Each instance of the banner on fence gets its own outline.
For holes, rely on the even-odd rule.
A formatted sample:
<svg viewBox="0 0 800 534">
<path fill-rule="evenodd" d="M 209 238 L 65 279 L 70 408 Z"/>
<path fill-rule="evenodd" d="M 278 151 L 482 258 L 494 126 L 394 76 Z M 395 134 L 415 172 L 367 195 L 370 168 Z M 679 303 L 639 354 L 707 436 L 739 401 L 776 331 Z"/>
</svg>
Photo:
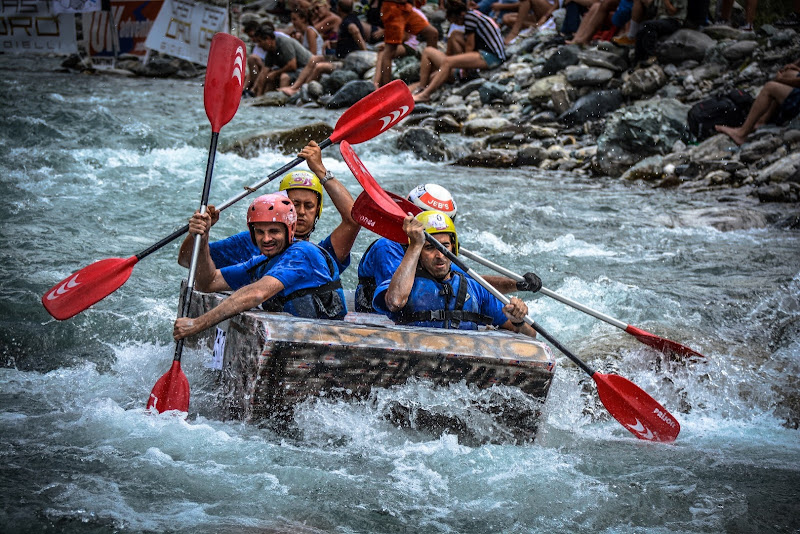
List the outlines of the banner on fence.
<svg viewBox="0 0 800 534">
<path fill-rule="evenodd" d="M 227 31 L 228 25 L 228 17 L 226 8 L 196 2 L 189 0 L 164 0 L 164 4 L 145 42 L 147 48 L 196 63 L 206 65 L 208 60 L 209 47 L 214 34 L 221 31 Z"/>
<path fill-rule="evenodd" d="M 119 53 L 131 54 L 142 56 L 146 54 L 145 40 L 163 5 L 163 0 L 116 0 L 111 2 L 111 12 L 116 23 L 119 45 Z M 94 57 L 113 57 L 113 35 L 109 23 L 109 12 L 104 11 L 83 14 L 84 37 L 88 40 L 89 54 Z"/>
<path fill-rule="evenodd" d="M 0 4 L 0 52 L 11 53 L 47 53 L 68 54 L 77 53 L 75 19 L 73 14 L 57 14 L 52 11 L 47 0 L 3 0 Z"/>
</svg>

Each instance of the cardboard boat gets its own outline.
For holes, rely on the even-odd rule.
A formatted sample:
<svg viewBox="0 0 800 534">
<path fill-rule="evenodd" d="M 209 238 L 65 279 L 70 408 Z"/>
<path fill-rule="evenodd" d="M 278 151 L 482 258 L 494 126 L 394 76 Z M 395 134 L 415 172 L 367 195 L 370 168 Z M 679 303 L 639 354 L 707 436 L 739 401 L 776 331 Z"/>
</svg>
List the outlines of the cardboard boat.
<svg viewBox="0 0 800 534">
<path fill-rule="evenodd" d="M 381 315 L 349 313 L 344 321 L 314 320 L 294 317 L 283 313 L 269 313 L 254 309 L 240 314 L 187 340 L 187 346 L 209 351 L 213 354 L 211 367 L 221 371 L 217 384 L 222 418 L 260 424 L 290 421 L 295 405 L 314 397 L 366 398 L 377 388 L 393 388 L 414 380 L 429 382 L 433 388 L 464 383 L 469 387 L 496 393 L 478 410 L 493 420 L 490 441 L 530 442 L 534 439 L 543 404 L 547 396 L 555 368 L 555 360 L 548 346 L 527 336 L 496 330 L 466 331 L 400 326 Z M 397 424 L 409 427 L 427 420 L 447 432 L 465 425 L 453 419 L 453 414 L 431 413 L 425 405 L 394 405 L 388 418 Z M 217 306 L 228 295 L 194 291 L 189 316 L 195 317 Z"/>
</svg>

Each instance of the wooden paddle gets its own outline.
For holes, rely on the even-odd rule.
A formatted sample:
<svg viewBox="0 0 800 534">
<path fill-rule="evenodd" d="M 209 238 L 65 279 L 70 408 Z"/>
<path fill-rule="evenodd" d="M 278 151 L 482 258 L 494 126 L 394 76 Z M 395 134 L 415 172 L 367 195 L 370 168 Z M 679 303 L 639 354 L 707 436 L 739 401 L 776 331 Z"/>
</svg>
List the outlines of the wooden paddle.
<svg viewBox="0 0 800 534">
<path fill-rule="evenodd" d="M 574 362 L 595 381 L 601 402 L 615 419 L 639 439 L 664 442 L 673 442 L 680 432 L 680 424 L 664 407 L 643 390 L 624 377 L 600 373 L 592 369 L 548 333 L 531 318 L 526 316 L 525 322 Z M 353 207 L 353 218 L 365 227 L 389 239 L 406 244 L 409 240 L 401 228 L 406 214 L 396 200 L 383 191 L 348 144 L 342 142 L 340 149 L 345 161 L 364 189 Z M 425 231 L 426 240 L 490 292 L 505 305 L 510 301 Z"/>
<path fill-rule="evenodd" d="M 240 39 L 226 33 L 218 33 L 212 38 L 204 87 L 204 103 L 206 112 L 212 127 L 212 132 L 207 165 L 199 212 L 206 213 L 220 128 L 231 120 L 238 109 L 241 98 L 246 57 L 246 47 Z M 179 340 L 176 345 L 172 367 L 155 383 L 147 403 L 147 409 L 155 408 L 159 413 L 170 410 L 188 412 L 190 394 L 188 380 L 181 369 L 180 363 L 184 340 Z M 179 317 L 184 317 L 188 315 L 202 240 L 202 236 L 196 235 L 189 273 Z"/>
<path fill-rule="evenodd" d="M 121 287 L 129 278 L 136 263 L 186 233 L 188 229 L 188 224 L 130 258 L 109 258 L 98 261 L 72 274 L 58 283 L 45 293 L 41 300 L 46 310 L 57 320 L 66 320 L 83 311 Z M 356 144 L 372 139 L 397 123 L 412 111 L 414 105 L 413 98 L 404 82 L 395 80 L 363 98 L 347 110 L 338 120 L 331 136 L 319 144 L 322 149 L 344 140 Z M 244 189 L 241 193 L 216 206 L 218 211 L 224 210 L 276 178 L 283 175 L 305 160 L 298 157 L 262 180 Z"/>
</svg>

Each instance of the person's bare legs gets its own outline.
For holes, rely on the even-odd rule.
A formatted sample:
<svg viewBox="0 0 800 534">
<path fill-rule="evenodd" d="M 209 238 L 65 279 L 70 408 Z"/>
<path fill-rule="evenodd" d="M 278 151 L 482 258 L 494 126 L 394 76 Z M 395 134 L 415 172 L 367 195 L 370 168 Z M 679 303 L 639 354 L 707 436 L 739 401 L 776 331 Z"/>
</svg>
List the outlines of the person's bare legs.
<svg viewBox="0 0 800 534">
<path fill-rule="evenodd" d="M 324 61 L 324 56 L 316 55 L 311 57 L 296 80 L 288 87 L 283 87 L 279 90 L 290 96 L 294 95 L 301 89 L 302 85 L 317 78 L 313 77 L 315 68 L 318 63 Z"/>
<path fill-rule="evenodd" d="M 620 0 L 602 0 L 600 3 L 592 5 L 584 16 L 579 27 L 572 40 L 566 41 L 566 44 L 574 44 L 583 45 L 587 44 L 602 25 L 608 14 L 618 6 Z"/>
<path fill-rule="evenodd" d="M 382 87 L 390 82 L 392 78 L 392 59 L 396 53 L 399 44 L 391 44 L 385 43 L 382 56 L 377 59 L 381 60 L 376 64 L 376 77 L 378 81 L 378 87 Z"/>
<path fill-rule="evenodd" d="M 477 69 L 487 69 L 488 65 L 479 52 L 471 52 L 454 56 L 447 56 L 439 50 L 431 50 L 429 57 L 433 66 L 438 68 L 424 90 L 414 96 L 415 102 L 428 102 L 432 93 L 446 82 L 450 77 L 454 68 Z"/>
<path fill-rule="evenodd" d="M 771 81 L 766 83 L 762 90 L 758 94 L 743 124 L 739 128 L 720 125 L 715 126 L 716 131 L 727 135 L 738 145 L 744 144 L 748 135 L 754 130 L 757 124 L 762 124 L 771 118 L 770 112 L 774 113 L 780 105 L 792 91 L 794 87 L 775 81 Z"/>
<path fill-rule="evenodd" d="M 502 16 L 505 23 L 507 16 L 509 21 L 513 20 L 513 24 L 511 30 L 506 36 L 504 40 L 507 45 L 511 43 L 517 36 L 521 30 L 525 21 L 526 20 L 531 9 L 531 0 L 520 0 L 518 10 L 514 19 L 508 16 L 512 14 Z"/>
<path fill-rule="evenodd" d="M 465 49 L 465 37 L 464 32 L 458 31 L 454 31 L 447 37 L 447 44 L 446 55 L 450 56 L 459 54 L 464 53 Z"/>
<path fill-rule="evenodd" d="M 425 41 L 427 47 L 431 47 L 436 48 L 438 43 L 438 30 L 430 24 L 427 26 L 417 34 L 417 38 L 421 41 Z"/>
<path fill-rule="evenodd" d="M 247 59 L 247 69 L 243 86 L 243 90 L 251 90 L 260 70 L 264 68 L 264 64 L 262 59 L 259 56 L 251 54 Z"/>
</svg>

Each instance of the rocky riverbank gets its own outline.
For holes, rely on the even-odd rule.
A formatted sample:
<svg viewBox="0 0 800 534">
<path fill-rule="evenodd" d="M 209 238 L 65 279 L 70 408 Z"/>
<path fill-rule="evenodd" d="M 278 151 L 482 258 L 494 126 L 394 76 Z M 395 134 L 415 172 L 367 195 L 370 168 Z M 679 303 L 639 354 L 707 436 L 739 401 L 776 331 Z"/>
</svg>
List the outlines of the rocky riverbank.
<svg viewBox="0 0 800 534">
<path fill-rule="evenodd" d="M 751 201 L 755 204 L 780 204 L 768 223 L 800 227 L 800 118 L 782 127 L 770 125 L 757 129 L 741 147 L 722 134 L 698 142 L 689 132 L 686 115 L 693 104 L 738 88 L 755 97 L 762 86 L 783 66 L 800 58 L 800 36 L 796 31 L 764 25 L 755 32 L 744 32 L 725 26 L 708 26 L 699 31 L 683 29 L 661 43 L 656 60 L 644 68 L 631 65 L 632 49 L 604 42 L 585 47 L 563 44 L 555 34 L 539 32 L 520 39 L 509 47 L 509 60 L 498 69 L 481 73 L 473 80 L 446 85 L 434 94 L 431 103 L 417 105 L 413 114 L 400 125 L 399 148 L 413 151 L 420 158 L 464 166 L 501 168 L 526 166 L 635 181 L 650 187 L 677 187 L 700 191 L 723 191 L 719 198 L 728 202 Z M 279 91 L 243 101 L 243 105 L 345 108 L 373 90 L 371 81 L 377 53 L 367 51 L 350 54 L 341 68 L 306 86 L 291 99 Z M 410 84 L 419 78 L 419 62 L 415 56 L 394 60 L 394 75 Z M 237 142 L 237 149 L 245 155 L 264 142 L 282 143 L 282 133 Z M 429 19 L 446 34 L 443 12 L 428 10 Z M 163 60 L 159 68 L 183 73 L 187 70 L 175 63 L 167 69 Z M 759 226 L 760 222 L 751 220 L 744 226 Z M 722 229 L 740 226 L 722 222 Z M 297 132 L 286 132 L 285 137 L 297 136 Z"/>
</svg>

